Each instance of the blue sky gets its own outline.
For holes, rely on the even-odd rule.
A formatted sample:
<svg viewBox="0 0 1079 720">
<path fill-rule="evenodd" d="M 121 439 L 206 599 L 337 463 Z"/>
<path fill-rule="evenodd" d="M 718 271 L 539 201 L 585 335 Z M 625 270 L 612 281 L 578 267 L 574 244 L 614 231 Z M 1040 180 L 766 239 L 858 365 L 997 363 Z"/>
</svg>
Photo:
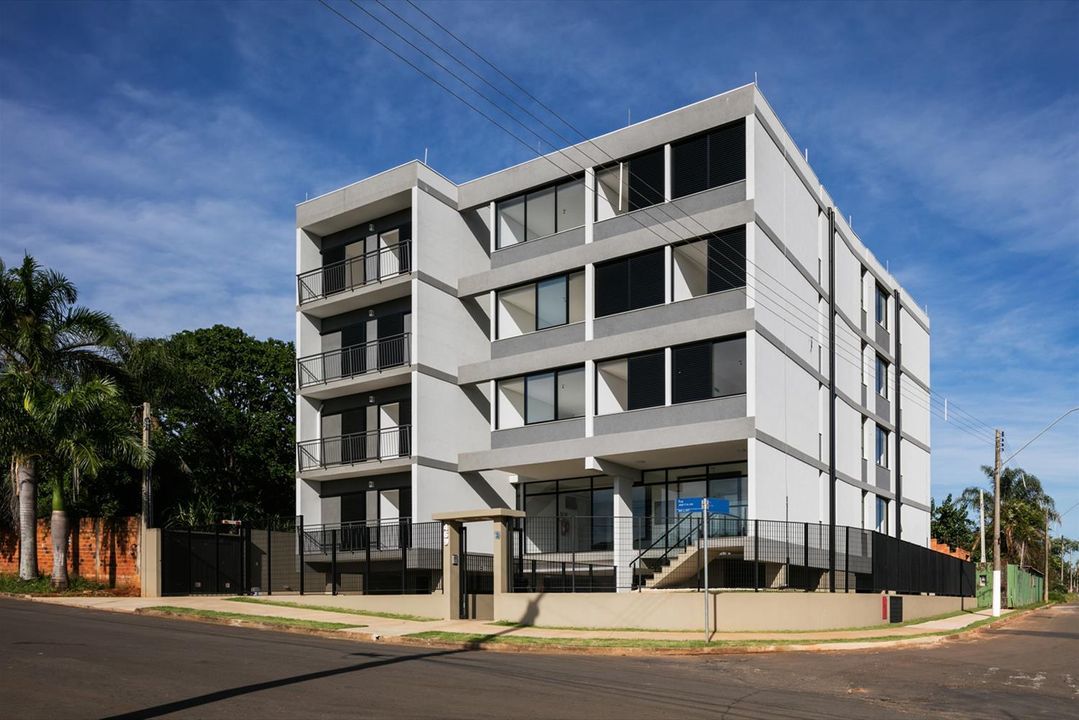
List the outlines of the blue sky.
<svg viewBox="0 0 1079 720">
<path fill-rule="evenodd" d="M 1079 404 L 1079 11 L 1077 3 L 758 3 L 431 3 L 423 7 L 590 136 L 651 116 L 752 81 L 755 71 L 762 89 L 860 236 L 932 315 L 934 389 L 989 425 L 1004 427 L 1013 450 L 1060 413 Z M 294 203 L 424 154 L 445 175 L 459 182 L 529 158 L 529 152 L 316 3 L 35 3 L 0 4 L 0 256 L 12 262 L 26 249 L 76 281 L 85 303 L 108 311 L 137 334 L 156 335 L 218 323 L 240 326 L 257 335 L 291 338 L 294 328 Z M 1015 462 L 1043 478 L 1062 511 L 1079 501 L 1079 417 L 1078 412 L 1030 447 Z M 978 466 L 992 461 L 992 439 L 977 440 L 934 418 L 933 485 L 938 498 L 980 480 Z M 1079 538 L 1078 508 L 1065 518 L 1065 533 Z M 374 22 L 345 3 L 337 7 L 370 28 Z M 422 23 L 411 7 L 393 0 L 397 12 Z"/>
</svg>

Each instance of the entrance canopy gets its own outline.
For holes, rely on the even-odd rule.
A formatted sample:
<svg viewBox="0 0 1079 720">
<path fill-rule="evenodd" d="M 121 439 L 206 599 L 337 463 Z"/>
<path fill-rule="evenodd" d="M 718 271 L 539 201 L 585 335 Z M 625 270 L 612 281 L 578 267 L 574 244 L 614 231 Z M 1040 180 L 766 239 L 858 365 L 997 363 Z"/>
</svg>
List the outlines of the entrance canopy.
<svg viewBox="0 0 1079 720">
<path fill-rule="evenodd" d="M 470 522 L 491 521 L 525 517 L 525 512 L 506 508 L 486 508 L 477 510 L 436 513 L 432 515 L 432 520 L 444 522 Z"/>
</svg>

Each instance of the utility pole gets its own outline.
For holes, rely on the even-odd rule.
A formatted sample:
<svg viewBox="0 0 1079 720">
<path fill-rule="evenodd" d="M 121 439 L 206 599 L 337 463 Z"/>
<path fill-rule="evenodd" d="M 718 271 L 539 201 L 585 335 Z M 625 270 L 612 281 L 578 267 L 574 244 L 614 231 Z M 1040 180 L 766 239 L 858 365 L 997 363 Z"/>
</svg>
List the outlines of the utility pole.
<svg viewBox="0 0 1079 720">
<path fill-rule="evenodd" d="M 986 562 L 985 545 L 986 541 L 984 515 L 985 511 L 984 506 L 984 491 L 979 488 L 979 512 L 980 534 L 980 545 L 981 553 L 980 562 L 983 566 Z"/>
<path fill-rule="evenodd" d="M 1044 564 L 1043 587 L 1043 596 L 1042 601 L 1047 604 L 1049 597 L 1049 588 L 1050 578 L 1049 574 L 1050 564 L 1050 552 L 1051 548 L 1050 544 L 1049 525 L 1049 511 L 1046 507 L 1045 514 L 1045 553 Z"/>
<path fill-rule="evenodd" d="M 1001 577 L 1000 536 L 1001 532 L 1000 521 L 1000 489 L 1001 453 L 1003 438 L 1003 433 L 998 428 L 995 432 L 994 490 L 994 549 L 993 554 L 994 566 L 992 580 L 993 597 L 992 602 L 992 617 L 999 617 L 1001 609 Z"/>
<path fill-rule="evenodd" d="M 149 467 L 144 467 L 142 471 L 141 525 L 143 530 L 149 528 L 151 524 L 152 508 L 152 496 Z M 142 405 L 142 444 L 144 451 L 148 451 L 150 439 L 150 403 L 145 401 Z"/>
</svg>

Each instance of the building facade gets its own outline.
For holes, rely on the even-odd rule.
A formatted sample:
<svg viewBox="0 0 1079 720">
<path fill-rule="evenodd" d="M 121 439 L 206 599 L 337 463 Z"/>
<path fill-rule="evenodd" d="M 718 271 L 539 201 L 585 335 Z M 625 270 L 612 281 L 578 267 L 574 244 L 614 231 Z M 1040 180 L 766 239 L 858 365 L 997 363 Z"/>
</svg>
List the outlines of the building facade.
<svg viewBox="0 0 1079 720">
<path fill-rule="evenodd" d="M 852 230 L 758 89 L 751 84 L 465 184 L 456 184 L 414 161 L 297 206 L 297 512 L 307 524 L 429 520 L 434 513 L 486 507 L 515 507 L 533 518 L 634 518 L 632 547 L 608 523 L 583 522 L 593 547 L 614 551 L 615 562 L 670 526 L 678 497 L 726 498 L 735 517 L 841 525 L 874 530 L 925 546 L 929 544 L 930 471 L 929 319 Z"/>
</svg>

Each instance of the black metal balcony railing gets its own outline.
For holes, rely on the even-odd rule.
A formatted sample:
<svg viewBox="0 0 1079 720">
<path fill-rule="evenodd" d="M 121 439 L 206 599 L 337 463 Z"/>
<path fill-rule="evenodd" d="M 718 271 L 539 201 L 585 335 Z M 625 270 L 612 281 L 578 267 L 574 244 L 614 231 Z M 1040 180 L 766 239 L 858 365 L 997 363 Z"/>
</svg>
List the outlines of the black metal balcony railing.
<svg viewBox="0 0 1079 720">
<path fill-rule="evenodd" d="M 300 388 L 381 371 L 386 369 L 408 365 L 410 361 L 410 332 L 396 335 L 300 358 L 297 362 L 297 380 Z"/>
<path fill-rule="evenodd" d="M 305 441 L 297 443 L 298 463 L 301 471 L 313 469 L 407 457 L 411 454 L 409 424 L 396 427 Z"/>
<path fill-rule="evenodd" d="M 337 262 L 298 275 L 298 302 L 302 304 L 410 272 L 411 268 L 411 240 L 403 240 L 398 243 Z"/>
</svg>

